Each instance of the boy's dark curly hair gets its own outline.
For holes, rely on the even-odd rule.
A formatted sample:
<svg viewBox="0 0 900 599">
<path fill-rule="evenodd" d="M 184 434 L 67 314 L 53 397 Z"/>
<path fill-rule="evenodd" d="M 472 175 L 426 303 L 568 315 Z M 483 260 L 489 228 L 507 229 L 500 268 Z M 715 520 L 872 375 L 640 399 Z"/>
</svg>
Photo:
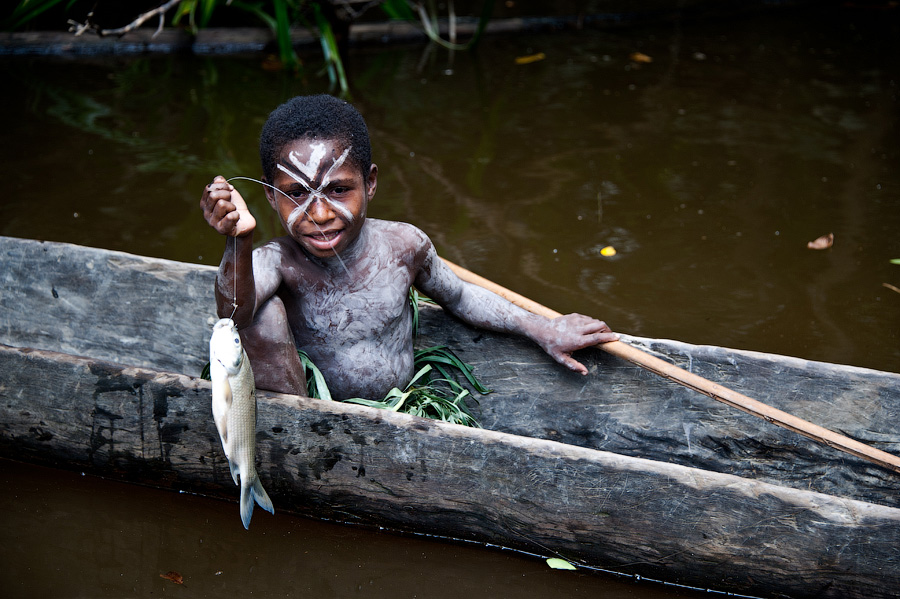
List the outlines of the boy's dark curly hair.
<svg viewBox="0 0 900 599">
<path fill-rule="evenodd" d="M 276 164 L 285 145 L 299 139 L 324 139 L 336 141 L 352 148 L 347 159 L 362 171 L 364 180 L 368 177 L 371 164 L 371 149 L 367 127 L 362 116 L 351 104 L 329 95 L 295 96 L 272 111 L 263 127 L 260 137 L 260 158 L 264 176 L 269 183 L 275 179 Z"/>
</svg>

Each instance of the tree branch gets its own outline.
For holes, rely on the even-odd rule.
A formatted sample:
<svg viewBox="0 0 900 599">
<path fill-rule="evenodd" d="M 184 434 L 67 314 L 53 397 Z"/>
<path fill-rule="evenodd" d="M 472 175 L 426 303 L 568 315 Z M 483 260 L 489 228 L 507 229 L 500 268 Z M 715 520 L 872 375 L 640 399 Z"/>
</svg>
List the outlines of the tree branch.
<svg viewBox="0 0 900 599">
<path fill-rule="evenodd" d="M 130 23 L 122 27 L 113 29 L 101 29 L 95 24 L 90 21 L 93 16 L 93 10 L 88 14 L 84 24 L 73 20 L 67 21 L 70 26 L 69 31 L 74 32 L 75 36 L 80 36 L 86 31 L 93 31 L 101 37 L 109 35 L 114 35 L 121 36 L 139 27 L 153 17 L 158 16 L 159 20 L 159 25 L 153 36 L 154 37 L 160 33 L 163 27 L 165 14 L 171 9 L 179 4 L 182 0 L 170 0 L 150 11 L 143 13 Z"/>
</svg>

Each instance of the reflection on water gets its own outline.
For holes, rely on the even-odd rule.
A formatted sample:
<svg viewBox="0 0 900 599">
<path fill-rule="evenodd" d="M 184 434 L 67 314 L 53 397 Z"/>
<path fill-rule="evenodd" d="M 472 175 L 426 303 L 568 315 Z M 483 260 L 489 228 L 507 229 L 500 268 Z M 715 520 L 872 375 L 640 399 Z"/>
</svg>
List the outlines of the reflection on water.
<svg viewBox="0 0 900 599">
<path fill-rule="evenodd" d="M 237 504 L 140 487 L 0 460 L 0 481 L 14 499 L 4 511 L 0 563 L 0 578 L 4 583 L 4 597 L 146 597 L 157 596 L 202 597 L 404 597 L 455 598 L 469 596 L 538 598 L 543 597 L 586 597 L 660 599 L 699 597 L 701 593 L 593 573 L 552 571 L 542 560 L 509 552 L 372 531 L 356 527 L 257 512 L 248 531 L 240 523 Z M 182 587 L 160 576 L 174 571 L 184 579 Z"/>
<path fill-rule="evenodd" d="M 825 16 L 804 12 L 772 17 L 615 31 L 593 30 L 488 38 L 477 53 L 424 52 L 422 46 L 358 50 L 348 61 L 356 103 L 369 122 L 381 182 L 370 215 L 411 222 L 428 232 L 446 257 L 556 309 L 598 315 L 620 332 L 780 353 L 900 372 L 900 295 L 882 284 L 900 285 L 900 235 L 900 79 L 897 12 L 846 8 Z M 82 60 L 3 59 L 7 90 L 0 100 L 0 163 L 4 164 L 0 234 L 77 243 L 216 265 L 224 243 L 204 225 L 197 205 L 201 189 L 216 174 L 260 177 L 256 141 L 267 112 L 293 94 L 325 92 L 322 79 L 300 80 L 260 69 L 260 58 L 153 57 Z M 235 507 L 183 496 L 153 496 L 154 514 L 108 504 L 96 537 L 82 547 L 66 537 L 52 553 L 34 544 L 54 527 L 23 516 L 2 562 L 17 565 L 24 595 L 53 595 L 42 577 L 55 568 L 56 554 L 72 553 L 63 571 L 90 595 L 97 584 L 113 596 L 171 592 L 158 574 L 206 554 L 203 572 L 184 572 L 198 595 L 269 588 L 274 595 L 315 588 L 333 596 L 370 590 L 369 584 L 396 591 L 393 579 L 412 559 L 415 572 L 439 571 L 434 587 L 413 577 L 403 593 L 434 596 L 444 576 L 469 585 L 453 562 L 461 549 L 369 536 L 362 543 L 353 531 L 283 518 L 254 520 L 250 535 L 220 537 L 236 516 Z M 607 584 L 552 576 L 537 566 L 503 566 L 512 558 L 492 553 L 469 562 L 499 559 L 496 576 L 480 571 L 470 588 L 565 596 Z M 260 223 L 259 241 L 280 233 L 259 186 L 240 182 Z M 73 523 L 92 514 L 84 505 L 72 512 L 52 511 L 51 522 L 74 538 L 87 534 Z M 832 250 L 808 251 L 805 243 L 830 231 L 836 235 Z M 515 56 L 544 52 L 544 61 L 516 66 Z M 103 489 L 126 502 L 135 488 Z M 231 562 L 233 571 L 214 577 L 219 559 Z M 636 64 L 628 57 L 638 50 L 653 60 Z M 331 538 L 338 548 L 318 549 L 322 538 Z M 612 258 L 600 254 L 607 244 L 618 250 Z M 177 537 L 170 522 L 189 531 Z M 40 503 L 43 489 L 27 500 Z"/>
</svg>

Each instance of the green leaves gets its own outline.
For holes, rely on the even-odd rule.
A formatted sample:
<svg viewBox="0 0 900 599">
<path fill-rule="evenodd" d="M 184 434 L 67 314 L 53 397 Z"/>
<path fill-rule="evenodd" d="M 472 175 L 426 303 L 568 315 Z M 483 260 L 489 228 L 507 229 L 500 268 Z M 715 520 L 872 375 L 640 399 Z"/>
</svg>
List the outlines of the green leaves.
<svg viewBox="0 0 900 599">
<path fill-rule="evenodd" d="M 480 393 L 485 394 L 491 392 L 474 375 L 472 368 L 446 347 L 437 346 L 415 352 L 415 362 L 416 374 L 404 389 L 394 388 L 381 400 L 354 398 L 343 400 L 348 403 L 403 413 L 474 427 L 480 426 L 466 402 L 473 395 L 458 379 L 459 375 Z M 306 372 L 308 396 L 329 401 L 333 399 L 322 374 L 305 352 L 298 350 L 298 354 Z"/>
<path fill-rule="evenodd" d="M 326 67 L 332 86 L 336 84 L 340 87 L 341 93 L 345 96 L 349 94 L 349 86 L 345 73 L 342 60 L 331 24 L 324 16 L 320 7 L 317 3 L 312 5 L 314 12 L 315 20 L 319 33 L 319 39 L 326 62 Z"/>
<path fill-rule="evenodd" d="M 324 377 L 320 371 L 305 352 L 298 350 L 298 355 L 305 371 L 307 382 L 307 396 L 313 398 L 331 401 L 332 397 L 326 383 Z"/>
<path fill-rule="evenodd" d="M 458 371 L 475 390 L 482 394 L 487 394 L 492 391 L 486 387 L 475 377 L 471 365 L 464 362 L 446 346 L 436 346 L 429 348 L 415 351 L 414 360 L 416 364 L 428 364 L 433 366 L 441 376 L 443 380 L 453 380 L 459 389 L 464 389 L 457 381 L 451 371 Z"/>
<path fill-rule="evenodd" d="M 43 13 L 66 0 L 21 0 L 18 5 L 14 8 L 11 15 L 2 21 L 2 29 L 13 31 Z M 75 0 L 70 0 L 66 1 L 66 11 L 74 4 Z"/>
<path fill-rule="evenodd" d="M 416 374 L 404 390 L 393 388 L 383 400 L 370 400 L 359 398 L 345 400 L 345 402 L 398 412 L 474 427 L 480 426 L 466 402 L 473 395 L 458 379 L 458 375 L 480 393 L 485 394 L 491 392 L 474 375 L 471 366 L 465 363 L 448 348 L 441 346 L 437 346 L 415 352 L 415 362 Z"/>
</svg>

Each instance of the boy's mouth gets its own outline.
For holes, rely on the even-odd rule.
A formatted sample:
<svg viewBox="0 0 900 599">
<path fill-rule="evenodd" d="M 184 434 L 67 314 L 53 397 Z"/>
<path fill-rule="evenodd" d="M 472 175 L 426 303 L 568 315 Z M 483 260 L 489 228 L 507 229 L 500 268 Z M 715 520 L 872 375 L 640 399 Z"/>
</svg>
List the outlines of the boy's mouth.
<svg viewBox="0 0 900 599">
<path fill-rule="evenodd" d="M 343 229 L 336 229 L 334 230 L 318 231 L 305 235 L 304 236 L 313 248 L 320 250 L 331 250 L 337 245 L 341 238 L 343 233 Z"/>
</svg>

